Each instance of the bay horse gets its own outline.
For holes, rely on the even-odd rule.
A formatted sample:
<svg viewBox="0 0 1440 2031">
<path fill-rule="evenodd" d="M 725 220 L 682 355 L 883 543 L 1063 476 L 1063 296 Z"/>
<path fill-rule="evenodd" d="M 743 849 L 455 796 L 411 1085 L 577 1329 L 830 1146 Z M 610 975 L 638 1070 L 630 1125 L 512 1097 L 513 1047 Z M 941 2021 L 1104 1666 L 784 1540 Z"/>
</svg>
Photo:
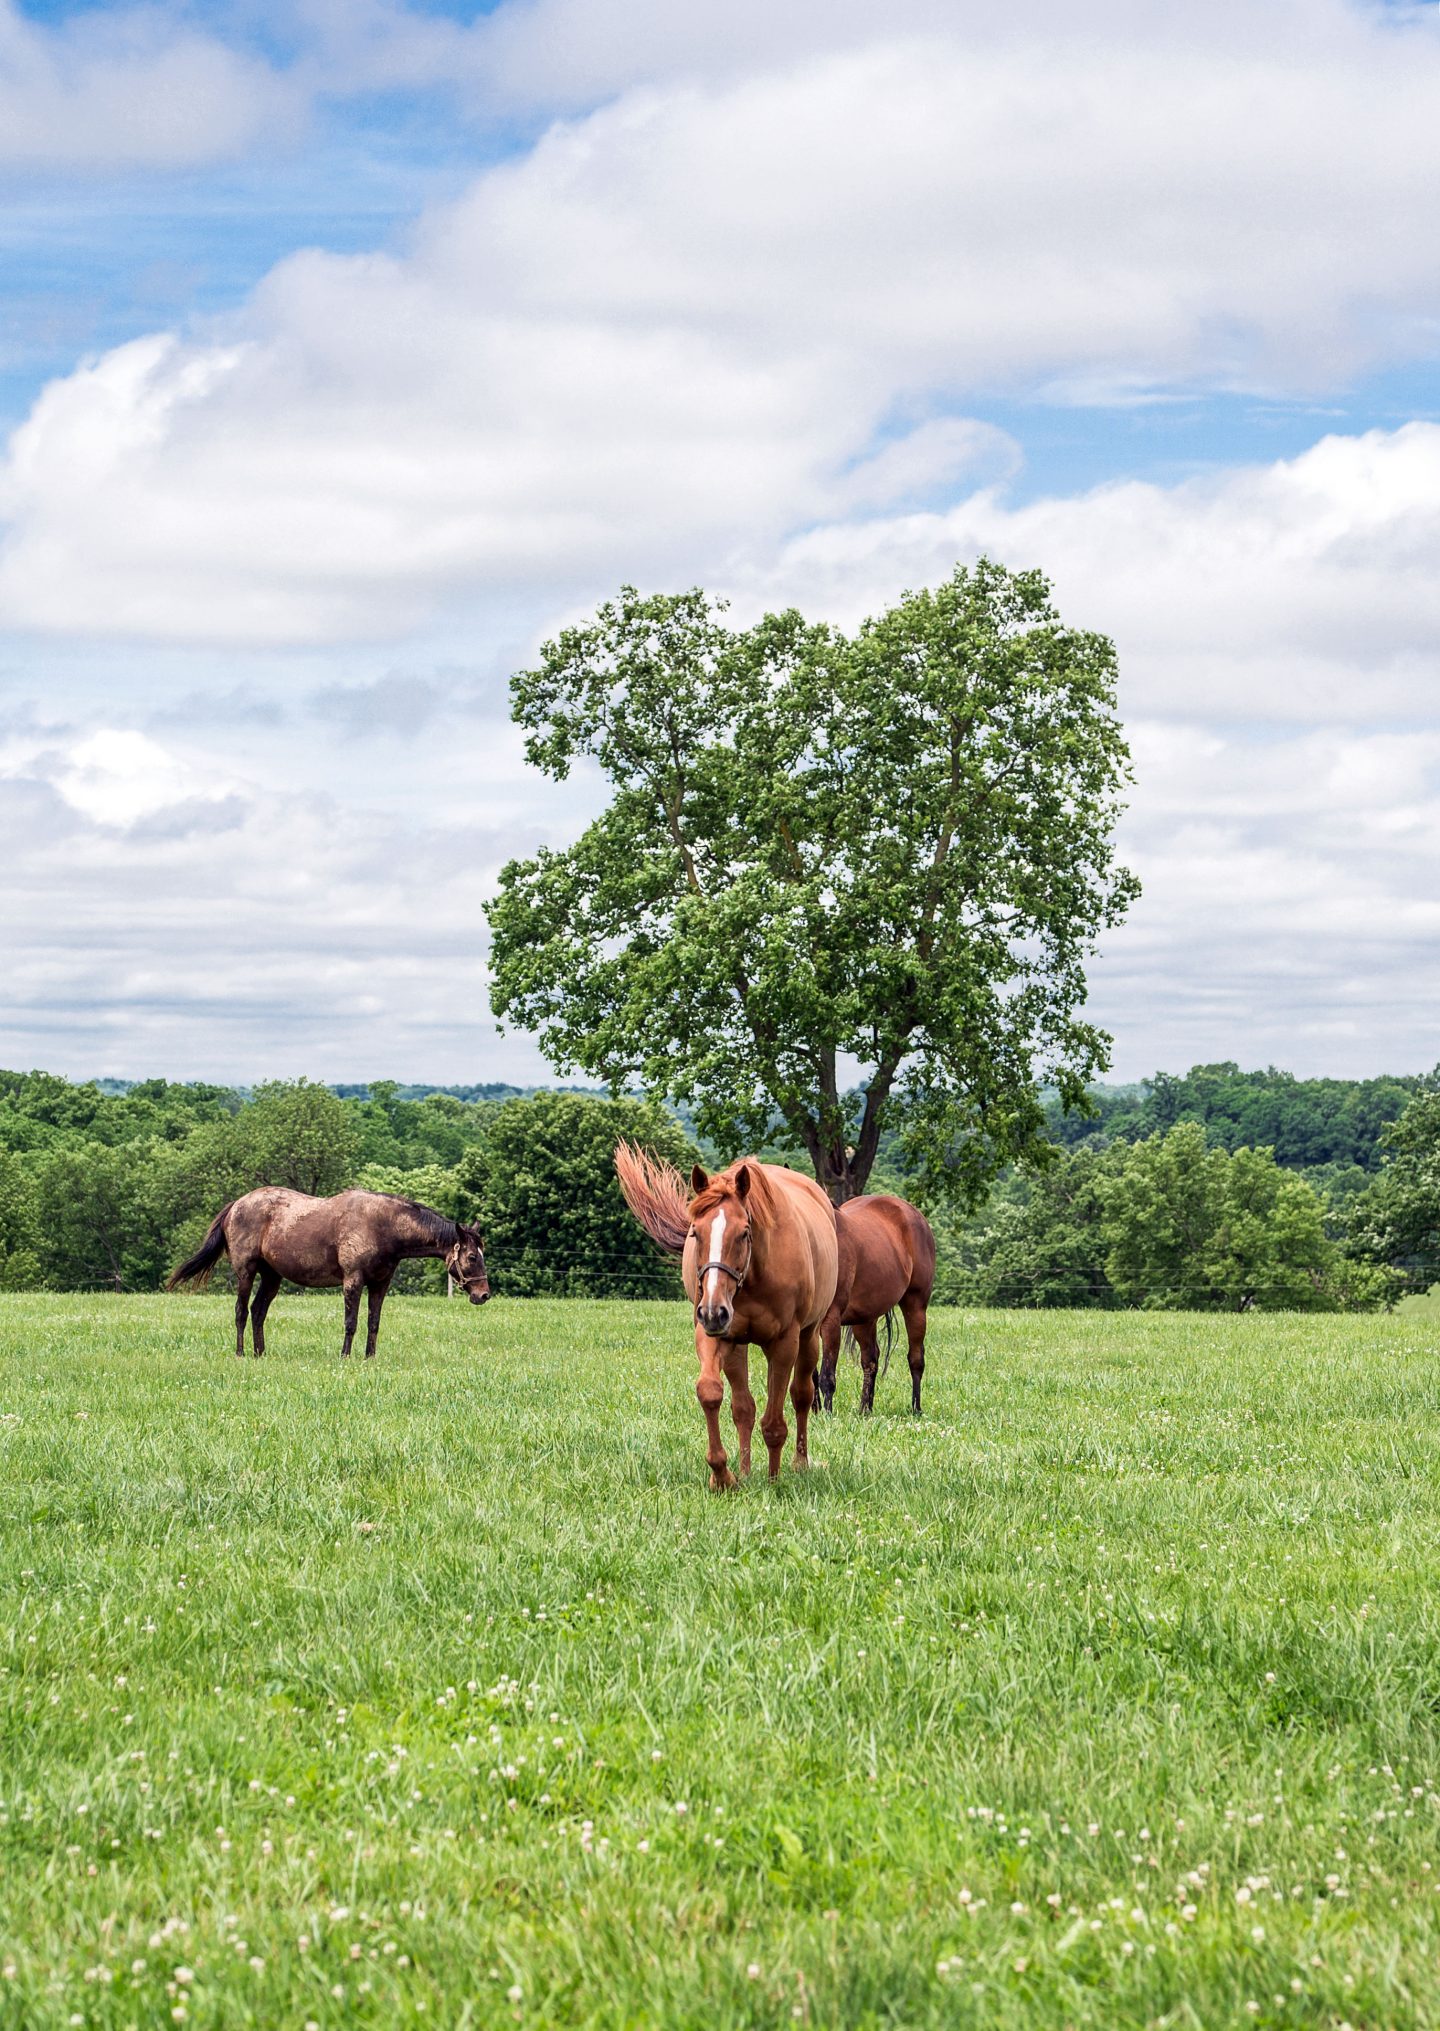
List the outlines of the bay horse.
<svg viewBox="0 0 1440 2031">
<path fill-rule="evenodd" d="M 927 1315 L 936 1272 L 936 1246 L 932 1229 L 918 1209 L 899 1196 L 877 1195 L 852 1198 L 835 1209 L 839 1266 L 835 1298 L 822 1324 L 823 1357 L 818 1379 L 819 1394 L 826 1411 L 833 1411 L 837 1362 L 843 1329 L 850 1329 L 860 1350 L 862 1373 L 860 1414 L 872 1412 L 879 1357 L 877 1322 L 885 1320 L 888 1350 L 894 1309 L 900 1310 L 906 1329 L 914 1415 L 920 1415 Z"/>
<path fill-rule="evenodd" d="M 838 1264 L 834 1210 L 820 1187 L 793 1171 L 743 1158 L 711 1178 L 696 1164 L 688 1192 L 678 1170 L 623 1141 L 615 1151 L 615 1167 L 626 1202 L 642 1228 L 669 1254 L 680 1257 L 684 1284 L 695 1312 L 695 1341 L 700 1371 L 695 1391 L 706 1420 L 711 1490 L 736 1488 L 721 1435 L 719 1413 L 728 1379 L 740 1475 L 749 1475 L 756 1407 L 749 1383 L 749 1345 L 758 1343 L 767 1360 L 767 1393 L 760 1429 L 768 1451 L 770 1479 L 777 1478 L 788 1432 L 783 1405 L 787 1387 L 796 1416 L 795 1469 L 808 1469 L 808 1423 L 820 1350 L 820 1327 L 834 1296 Z"/>
<path fill-rule="evenodd" d="M 243 1358 L 247 1314 L 252 1286 L 259 1278 L 250 1319 L 254 1356 L 265 1355 L 265 1316 L 283 1279 L 308 1288 L 343 1288 L 345 1332 L 340 1355 L 349 1357 L 357 1325 L 361 1292 L 368 1292 L 367 1359 L 375 1356 L 382 1304 L 401 1260 L 439 1256 L 474 1305 L 484 1303 L 490 1294 L 479 1228 L 454 1222 L 434 1209 L 388 1194 L 353 1189 L 324 1199 L 281 1187 L 260 1187 L 226 1205 L 216 1217 L 199 1249 L 167 1277 L 167 1291 L 189 1281 L 204 1285 L 222 1254 L 228 1254 L 236 1280 L 236 1354 Z"/>
</svg>

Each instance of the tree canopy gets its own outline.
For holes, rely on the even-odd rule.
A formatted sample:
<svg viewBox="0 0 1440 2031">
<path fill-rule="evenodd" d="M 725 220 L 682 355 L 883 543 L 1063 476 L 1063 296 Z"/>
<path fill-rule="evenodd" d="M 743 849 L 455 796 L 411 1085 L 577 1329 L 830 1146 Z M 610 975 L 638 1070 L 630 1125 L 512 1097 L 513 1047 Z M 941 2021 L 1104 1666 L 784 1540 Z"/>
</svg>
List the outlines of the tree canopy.
<svg viewBox="0 0 1440 2031">
<path fill-rule="evenodd" d="M 1209 1144 L 1200 1123 L 1184 1122 L 1137 1143 L 1070 1151 L 995 1210 L 961 1248 L 963 1287 L 981 1302 L 1017 1307 L 1094 1306 L 1176 1310 L 1337 1310 L 1372 1307 L 1388 1297 L 1387 1280 L 1347 1256 L 1326 1231 L 1326 1205 L 1307 1180 L 1280 1166 L 1269 1148 L 1228 1150 Z"/>
<path fill-rule="evenodd" d="M 1383 1134 L 1416 1094 L 1434 1081 L 1414 1076 L 1382 1076 L 1364 1080 L 1301 1078 L 1276 1068 L 1246 1071 L 1230 1061 L 1194 1066 L 1183 1076 L 1159 1072 L 1137 1086 L 1093 1090 L 1087 1111 L 1064 1114 L 1057 1095 L 1047 1098 L 1050 1132 L 1058 1142 L 1071 1146 L 1098 1136 L 1134 1142 L 1187 1120 L 1200 1121 L 1210 1143 L 1233 1151 L 1242 1147 L 1271 1147 L 1281 1166 L 1310 1170 L 1331 1165 L 1377 1170 L 1382 1160 Z"/>
<path fill-rule="evenodd" d="M 1350 1203 L 1349 1214 L 1352 1251 L 1362 1260 L 1390 1270 L 1394 1292 L 1426 1290 L 1440 1280 L 1440 1089 L 1419 1092 L 1384 1136 L 1382 1166 L 1373 1183 Z"/>
<path fill-rule="evenodd" d="M 982 561 L 931 591 L 910 593 L 851 637 L 788 612 L 733 630 L 703 592 L 645 598 L 628 587 L 587 626 L 566 629 L 512 685 L 530 762 L 556 778 L 592 763 L 612 785 L 611 803 L 572 847 L 509 863 L 492 907 L 492 999 L 497 1016 L 533 1031 L 552 1063 L 689 1104 L 700 1133 L 730 1153 L 786 1131 L 837 1201 L 864 1188 L 887 1126 L 916 1179 L 972 1204 L 1004 1162 L 1048 1147 L 1037 1081 L 1075 1101 L 1107 1061 L 1108 1037 L 1084 1018 L 1084 963 L 1099 933 L 1122 917 L 1137 884 L 1114 860 L 1112 834 L 1128 772 L 1109 640 L 1062 624 L 1043 576 Z"/>
</svg>

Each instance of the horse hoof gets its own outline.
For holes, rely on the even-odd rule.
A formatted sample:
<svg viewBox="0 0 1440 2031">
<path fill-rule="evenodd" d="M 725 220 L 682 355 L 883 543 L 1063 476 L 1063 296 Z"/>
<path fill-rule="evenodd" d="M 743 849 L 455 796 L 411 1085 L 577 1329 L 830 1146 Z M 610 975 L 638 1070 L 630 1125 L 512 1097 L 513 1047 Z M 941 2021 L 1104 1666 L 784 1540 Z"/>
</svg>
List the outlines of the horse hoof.
<svg viewBox="0 0 1440 2031">
<path fill-rule="evenodd" d="M 737 1488 L 739 1484 L 735 1476 L 727 1468 L 719 1471 L 711 1470 L 709 1487 L 711 1492 L 728 1492 Z"/>
</svg>

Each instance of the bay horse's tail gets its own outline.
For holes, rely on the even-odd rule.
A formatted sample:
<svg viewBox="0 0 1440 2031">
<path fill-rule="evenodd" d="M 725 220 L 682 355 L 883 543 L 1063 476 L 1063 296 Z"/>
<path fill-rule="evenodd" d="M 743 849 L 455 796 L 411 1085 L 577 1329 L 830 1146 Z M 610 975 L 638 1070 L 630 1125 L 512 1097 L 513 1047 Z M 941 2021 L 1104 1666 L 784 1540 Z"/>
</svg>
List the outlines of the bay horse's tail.
<svg viewBox="0 0 1440 2031">
<path fill-rule="evenodd" d="M 172 1291 L 183 1283 L 194 1280 L 200 1288 L 208 1283 L 214 1267 L 221 1255 L 227 1252 L 226 1221 L 235 1202 L 230 1202 L 217 1215 L 199 1249 L 167 1276 L 165 1288 Z"/>
<path fill-rule="evenodd" d="M 876 1323 L 877 1327 L 882 1324 L 884 1328 L 884 1348 L 883 1359 L 879 1371 L 881 1375 L 887 1374 L 893 1342 L 895 1319 L 895 1309 L 892 1305 Z M 852 1328 L 846 1327 L 843 1335 L 852 1355 L 859 1358 L 859 1345 Z M 879 1336 L 877 1331 L 877 1349 L 879 1341 Z"/>
<path fill-rule="evenodd" d="M 680 1172 L 671 1164 L 622 1139 L 615 1149 L 614 1163 L 621 1190 L 631 1212 L 646 1233 L 667 1253 L 677 1257 L 682 1255 L 690 1227 L 689 1212 L 690 1196 Z"/>
</svg>

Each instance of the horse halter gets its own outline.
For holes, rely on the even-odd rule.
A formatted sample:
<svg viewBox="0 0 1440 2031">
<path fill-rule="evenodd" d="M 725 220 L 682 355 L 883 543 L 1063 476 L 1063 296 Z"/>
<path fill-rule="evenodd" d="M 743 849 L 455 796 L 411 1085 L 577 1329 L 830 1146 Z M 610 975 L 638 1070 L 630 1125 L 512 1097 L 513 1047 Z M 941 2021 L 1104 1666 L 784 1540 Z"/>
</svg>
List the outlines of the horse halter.
<svg viewBox="0 0 1440 2031">
<path fill-rule="evenodd" d="M 696 1267 L 696 1292 L 703 1294 L 706 1278 L 711 1271 L 718 1271 L 732 1278 L 734 1282 L 734 1293 L 737 1298 L 752 1265 L 753 1253 L 753 1238 L 748 1228 L 745 1235 L 746 1247 L 746 1261 L 743 1269 L 738 1269 L 721 1259 L 714 1259 Z M 697 1310 L 700 1301 L 697 1297 Z"/>
</svg>

